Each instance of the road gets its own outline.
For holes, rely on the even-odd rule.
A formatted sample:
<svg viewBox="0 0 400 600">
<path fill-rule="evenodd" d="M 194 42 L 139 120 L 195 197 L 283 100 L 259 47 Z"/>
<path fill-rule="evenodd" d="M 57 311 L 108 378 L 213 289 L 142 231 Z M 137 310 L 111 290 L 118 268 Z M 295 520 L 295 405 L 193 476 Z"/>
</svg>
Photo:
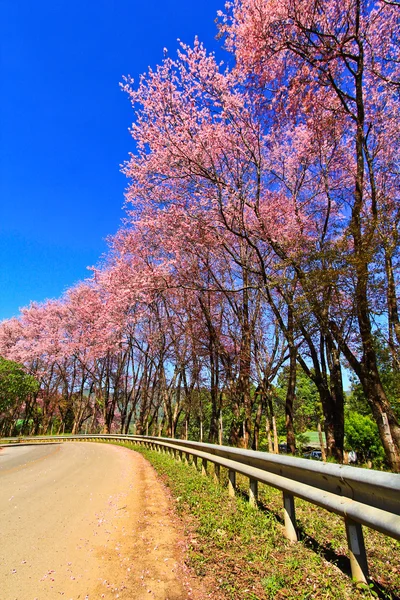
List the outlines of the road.
<svg viewBox="0 0 400 600">
<path fill-rule="evenodd" d="M 184 541 L 171 507 L 171 501 L 166 490 L 142 456 L 125 448 L 99 443 L 68 443 L 31 446 L 23 445 L 0 449 L 0 600 L 111 600 L 138 600 L 153 598 L 160 600 L 183 600 L 205 597 L 198 583 L 184 567 Z"/>
</svg>

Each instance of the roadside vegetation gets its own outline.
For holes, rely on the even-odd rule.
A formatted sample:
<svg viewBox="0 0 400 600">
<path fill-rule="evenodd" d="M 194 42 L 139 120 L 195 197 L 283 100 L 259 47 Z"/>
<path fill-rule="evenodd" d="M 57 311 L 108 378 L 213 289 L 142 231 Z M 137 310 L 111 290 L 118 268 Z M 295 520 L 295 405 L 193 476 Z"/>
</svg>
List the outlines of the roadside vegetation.
<svg viewBox="0 0 400 600">
<path fill-rule="evenodd" d="M 400 543 L 371 530 L 364 529 L 371 578 L 369 587 L 351 582 L 345 530 L 342 519 L 308 503 L 296 499 L 300 543 L 292 544 L 283 537 L 281 492 L 260 485 L 258 509 L 251 508 L 247 500 L 247 479 L 238 475 L 238 492 L 236 498 L 230 498 L 226 486 L 214 483 L 211 469 L 208 477 L 202 476 L 193 465 L 176 461 L 168 455 L 130 444 L 124 445 L 143 454 L 153 465 L 174 496 L 177 510 L 185 525 L 188 542 L 188 562 L 198 576 L 204 577 L 213 593 L 214 600 L 320 599 L 339 600 L 365 598 L 379 598 L 394 600 L 400 597 Z"/>
<path fill-rule="evenodd" d="M 55 412 L 49 420 L 40 398 L 41 383 L 27 372 L 23 365 L 0 357 L 0 437 L 50 434 L 67 435 L 74 433 L 101 433 L 105 430 L 94 418 L 77 428 L 72 423 L 73 410 L 67 410 L 65 421 Z M 356 380 L 352 380 L 350 391 L 345 394 L 344 413 L 344 461 L 348 462 L 348 452 L 356 452 L 356 465 L 377 469 L 389 469 L 378 428 L 361 387 Z M 328 461 L 339 462 L 328 451 L 324 426 L 323 411 L 316 385 L 297 367 L 292 423 L 295 434 L 295 455 L 321 458 L 321 450 L 325 449 Z M 292 451 L 287 444 L 286 398 L 288 387 L 289 368 L 284 365 L 271 389 L 265 415 L 257 403 L 257 388 L 252 384 L 250 391 L 253 424 L 252 435 L 246 446 L 263 451 L 284 453 Z M 215 423 L 212 395 L 205 385 L 197 391 L 193 390 L 189 404 L 183 390 L 175 390 L 170 407 L 176 414 L 175 437 L 201 441 L 218 441 L 213 434 Z M 162 389 L 155 387 L 147 389 L 152 395 L 155 413 L 151 415 L 142 411 L 142 403 L 131 407 L 133 421 L 124 433 L 131 433 L 167 436 L 171 433 L 167 426 L 168 403 L 162 406 L 160 396 Z M 222 394 L 220 412 L 216 430 L 219 443 L 244 447 L 243 426 L 244 413 L 235 411 L 228 394 Z M 382 372 L 386 374 L 385 385 L 389 392 L 394 409 L 399 415 L 400 377 L 392 368 L 386 355 L 386 361 L 382 359 Z M 232 438 L 232 432 L 236 427 L 239 434 L 236 440 Z M 113 427 L 113 433 L 122 433 L 120 427 Z M 59 407 L 64 402 L 58 394 Z M 86 401 L 90 401 L 90 395 L 85 395 Z M 116 411 L 115 420 L 120 417 Z"/>
</svg>

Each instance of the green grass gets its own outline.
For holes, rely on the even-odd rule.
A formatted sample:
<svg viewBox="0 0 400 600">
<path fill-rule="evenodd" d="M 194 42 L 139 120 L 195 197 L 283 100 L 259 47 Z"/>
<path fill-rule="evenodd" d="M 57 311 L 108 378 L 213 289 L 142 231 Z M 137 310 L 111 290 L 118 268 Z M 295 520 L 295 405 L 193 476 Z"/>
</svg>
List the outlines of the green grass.
<svg viewBox="0 0 400 600">
<path fill-rule="evenodd" d="M 318 446 L 319 449 L 320 444 L 318 431 L 307 431 L 301 436 L 308 438 L 309 440 L 309 445 L 314 446 Z M 326 443 L 325 433 L 323 432 L 322 434 L 324 442 Z"/>
<path fill-rule="evenodd" d="M 350 580 L 344 525 L 342 519 L 308 503 L 295 500 L 301 541 L 293 545 L 283 537 L 281 493 L 271 488 L 260 485 L 259 509 L 252 508 L 247 501 L 247 479 L 238 476 L 238 496 L 230 498 L 225 486 L 216 484 L 211 476 L 203 477 L 192 465 L 176 461 L 167 455 L 129 444 L 122 444 L 141 453 L 151 462 L 171 491 L 176 500 L 176 507 L 185 525 L 189 541 L 189 563 L 199 577 L 206 577 L 215 600 L 275 600 L 316 599 L 337 600 L 367 598 L 384 598 L 393 600 L 400 597 L 400 563 L 400 543 L 373 531 L 366 530 L 366 543 L 372 580 L 370 586 L 358 586 Z M 228 476 L 223 472 L 225 483 Z"/>
</svg>

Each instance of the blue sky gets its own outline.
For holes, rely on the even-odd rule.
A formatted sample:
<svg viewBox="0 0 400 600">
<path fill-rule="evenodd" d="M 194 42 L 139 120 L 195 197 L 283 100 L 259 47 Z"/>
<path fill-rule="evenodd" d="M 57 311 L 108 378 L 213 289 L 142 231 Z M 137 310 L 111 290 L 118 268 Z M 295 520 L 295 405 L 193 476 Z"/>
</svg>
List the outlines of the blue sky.
<svg viewBox="0 0 400 600">
<path fill-rule="evenodd" d="M 0 105 L 0 320 L 17 314 L 19 308 L 35 301 L 60 296 L 65 289 L 90 274 L 85 267 L 96 263 L 106 250 L 105 236 L 116 231 L 124 214 L 122 210 L 123 196 L 127 181 L 118 169 L 134 146 L 128 132 L 133 116 L 128 97 L 118 89 L 123 75 L 137 76 L 162 60 L 164 46 L 174 55 L 178 38 L 190 43 L 197 34 L 210 50 L 217 50 L 215 18 L 217 9 L 223 8 L 224 0 L 207 0 L 203 3 L 181 0 L 148 0 L 144 2 L 121 0 L 78 1 L 74 0 L 30 1 L 2 0 L 0 12 L 1 74 Z"/>
</svg>

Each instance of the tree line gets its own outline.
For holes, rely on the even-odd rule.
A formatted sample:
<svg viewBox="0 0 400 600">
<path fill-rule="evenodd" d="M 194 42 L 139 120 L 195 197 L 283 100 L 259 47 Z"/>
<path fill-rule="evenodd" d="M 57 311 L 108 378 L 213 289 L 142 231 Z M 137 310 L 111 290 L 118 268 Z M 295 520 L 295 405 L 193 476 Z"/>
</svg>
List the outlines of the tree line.
<svg viewBox="0 0 400 600">
<path fill-rule="evenodd" d="M 134 422 L 138 433 L 158 431 L 169 435 L 188 435 L 195 420 L 201 436 L 218 443 L 223 432 L 230 443 L 257 448 L 262 423 L 272 435 L 276 429 L 273 396 L 276 379 L 283 368 L 287 372 L 284 405 L 287 446 L 292 453 L 296 450 L 295 410 L 299 368 L 317 390 L 328 455 L 343 461 L 345 415 L 344 368 L 352 374 L 378 428 L 388 466 L 400 472 L 400 434 L 398 400 L 387 385 L 379 354 L 384 347 L 395 382 L 399 368 L 400 323 L 398 310 L 399 150 L 399 5 L 385 0 L 284 0 L 235 0 L 218 16 L 219 36 L 229 59 L 226 67 L 196 39 L 192 46 L 181 43 L 175 59 L 166 50 L 161 64 L 141 77 L 137 85 L 129 78 L 121 85 L 132 101 L 134 150 L 123 169 L 129 180 L 126 202 L 126 223 L 110 240 L 108 254 L 89 279 L 68 290 L 62 298 L 23 308 L 19 317 L 1 323 L 0 354 L 23 365 L 40 383 L 40 390 L 21 403 L 22 428 L 37 421 L 46 432 L 55 414 L 65 430 L 128 428 Z M 1 415 L 2 431 L 15 427 L 15 413 Z M 205 405 L 208 412 L 206 433 L 204 429 Z"/>
</svg>

